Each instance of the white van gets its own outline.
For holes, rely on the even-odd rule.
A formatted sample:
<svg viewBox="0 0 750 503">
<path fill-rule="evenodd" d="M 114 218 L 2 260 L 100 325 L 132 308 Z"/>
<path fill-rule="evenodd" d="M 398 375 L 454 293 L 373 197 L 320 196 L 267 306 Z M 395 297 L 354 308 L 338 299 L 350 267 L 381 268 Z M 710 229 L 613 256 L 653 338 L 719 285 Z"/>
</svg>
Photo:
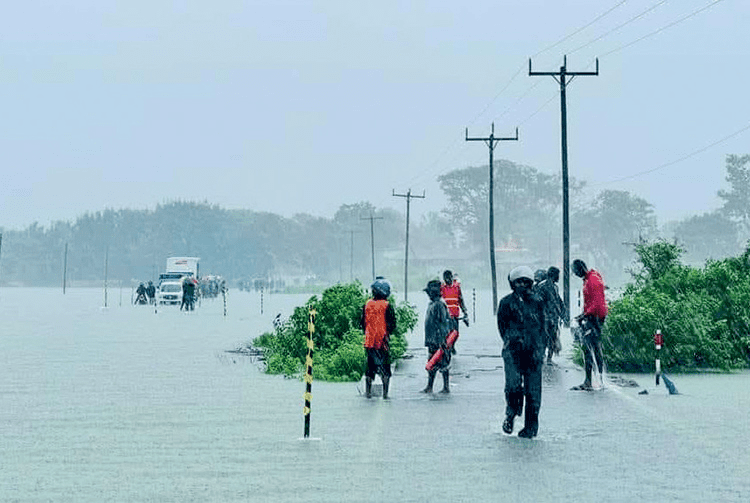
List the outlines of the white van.
<svg viewBox="0 0 750 503">
<path fill-rule="evenodd" d="M 179 280 L 164 280 L 159 284 L 159 288 L 157 290 L 157 302 L 160 304 L 176 304 L 181 305 L 182 301 L 182 282 Z"/>
</svg>

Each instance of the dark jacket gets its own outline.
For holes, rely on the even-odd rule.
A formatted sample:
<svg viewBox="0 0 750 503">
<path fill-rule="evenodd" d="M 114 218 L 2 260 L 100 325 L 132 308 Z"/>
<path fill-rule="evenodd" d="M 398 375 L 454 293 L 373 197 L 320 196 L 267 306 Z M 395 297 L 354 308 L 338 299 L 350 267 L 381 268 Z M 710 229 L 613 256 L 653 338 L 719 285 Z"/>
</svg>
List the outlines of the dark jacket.
<svg viewBox="0 0 750 503">
<path fill-rule="evenodd" d="M 513 351 L 533 352 L 536 359 L 543 360 L 545 348 L 544 327 L 544 304 L 536 293 L 523 300 L 517 293 L 511 293 L 503 298 L 499 303 L 497 313 L 497 326 L 506 349 Z"/>
<path fill-rule="evenodd" d="M 439 347 L 445 343 L 451 326 L 450 315 L 447 305 L 441 298 L 430 302 L 427 308 L 425 316 L 425 346 L 435 348 Z"/>
<path fill-rule="evenodd" d="M 548 324 L 556 325 L 560 319 L 565 319 L 564 304 L 559 294 L 557 284 L 549 279 L 546 279 L 537 286 L 539 295 L 544 303 L 545 319 Z"/>
</svg>

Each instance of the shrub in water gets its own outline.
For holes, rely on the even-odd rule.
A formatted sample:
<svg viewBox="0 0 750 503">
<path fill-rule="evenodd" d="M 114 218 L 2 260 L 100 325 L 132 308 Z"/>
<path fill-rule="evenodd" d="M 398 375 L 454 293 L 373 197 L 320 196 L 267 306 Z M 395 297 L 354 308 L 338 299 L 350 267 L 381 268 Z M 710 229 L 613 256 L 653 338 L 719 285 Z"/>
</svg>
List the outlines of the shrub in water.
<svg viewBox="0 0 750 503">
<path fill-rule="evenodd" d="M 603 335 L 603 349 L 609 370 L 650 372 L 654 370 L 655 353 L 653 335 L 658 328 L 665 336 L 665 343 L 660 355 L 663 367 L 675 371 L 687 371 L 701 369 L 716 369 L 729 370 L 748 366 L 750 347 L 750 248 L 740 257 L 708 262 L 703 268 L 697 269 L 682 265 L 678 259 L 681 249 L 664 241 L 650 245 L 641 243 L 636 249 L 643 266 L 634 284 L 628 285 L 622 297 L 611 303 Z"/>
<path fill-rule="evenodd" d="M 315 347 L 314 374 L 316 379 L 336 381 L 355 381 L 361 378 L 365 369 L 366 359 L 363 345 L 364 335 L 360 327 L 362 309 L 368 299 L 366 292 L 359 282 L 339 284 L 324 290 L 320 299 L 316 296 L 311 297 L 304 306 L 296 307 L 291 317 L 283 324 L 253 340 L 252 345 L 263 350 L 267 372 L 293 375 L 302 373 L 307 352 L 307 344 L 309 311 L 314 308 L 317 313 L 313 338 Z M 405 334 L 413 329 L 417 321 L 416 309 L 405 303 L 395 306 L 397 328 L 390 338 L 390 355 L 393 364 L 404 356 L 406 348 Z"/>
</svg>

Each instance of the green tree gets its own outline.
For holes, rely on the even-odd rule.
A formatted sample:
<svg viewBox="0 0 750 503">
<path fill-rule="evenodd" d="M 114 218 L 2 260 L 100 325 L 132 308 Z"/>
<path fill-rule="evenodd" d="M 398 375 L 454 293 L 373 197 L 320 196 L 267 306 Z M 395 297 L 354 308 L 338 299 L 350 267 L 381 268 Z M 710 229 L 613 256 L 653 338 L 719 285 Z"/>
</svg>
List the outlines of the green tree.
<svg viewBox="0 0 750 503">
<path fill-rule="evenodd" d="M 721 259 L 739 253 L 738 232 L 737 224 L 731 220 L 722 212 L 716 211 L 690 217 L 677 223 L 674 229 L 674 237 L 684 244 L 686 256 L 690 263 L 703 263 L 707 259 Z"/>
<path fill-rule="evenodd" d="M 498 246 L 511 239 L 531 249 L 546 249 L 549 234 L 558 228 L 561 193 L 559 177 L 542 173 L 532 167 L 519 164 L 506 160 L 497 160 L 493 168 L 495 180 L 495 235 Z M 437 178 L 448 202 L 444 213 L 454 228 L 459 230 L 457 238 L 464 243 L 470 243 L 485 249 L 488 242 L 489 208 L 488 203 L 489 179 L 487 167 L 471 167 L 452 171 Z M 570 186 L 577 191 L 580 184 L 573 179 Z"/>
<path fill-rule="evenodd" d="M 632 259 L 632 243 L 638 243 L 655 235 L 657 227 L 657 222 L 652 205 L 642 198 L 625 191 L 605 190 L 597 195 L 589 207 L 579 207 L 571 217 L 571 239 L 579 248 L 581 253 L 592 255 L 603 270 L 607 271 L 607 276 L 613 281 L 623 272 L 626 266 Z"/>
<path fill-rule="evenodd" d="M 729 190 L 719 190 L 718 195 L 724 201 L 721 210 L 726 216 L 739 222 L 746 231 L 750 224 L 750 166 L 747 165 L 750 161 L 750 155 L 742 155 L 742 156 L 731 154 L 726 157 L 726 168 L 727 174 L 725 179 L 730 185 Z"/>
</svg>

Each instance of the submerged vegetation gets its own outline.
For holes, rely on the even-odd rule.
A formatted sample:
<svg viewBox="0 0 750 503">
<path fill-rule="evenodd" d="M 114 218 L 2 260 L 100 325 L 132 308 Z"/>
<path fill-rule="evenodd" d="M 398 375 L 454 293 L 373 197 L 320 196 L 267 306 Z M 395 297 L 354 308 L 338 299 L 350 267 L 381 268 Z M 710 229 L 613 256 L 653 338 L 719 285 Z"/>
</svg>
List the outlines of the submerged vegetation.
<svg viewBox="0 0 750 503">
<path fill-rule="evenodd" d="M 748 367 L 750 351 L 750 246 L 739 256 L 715 261 L 709 260 L 701 269 L 681 264 L 680 257 L 685 251 L 677 245 L 664 241 L 635 245 L 640 267 L 631 273 L 634 281 L 626 287 L 622 297 L 610 303 L 610 312 L 604 327 L 603 348 L 609 369 L 619 371 L 653 371 L 655 356 L 653 337 L 656 330 L 661 330 L 665 341 L 660 356 L 663 368 L 674 371 L 694 371 L 702 369 L 729 370 Z"/>
<path fill-rule="evenodd" d="M 335 381 L 358 381 L 364 373 L 366 360 L 363 344 L 364 335 L 360 327 L 361 310 L 368 298 L 362 285 L 358 282 L 348 284 L 339 284 L 325 290 L 320 297 L 312 296 L 304 306 L 296 307 L 291 317 L 276 327 L 273 332 L 267 332 L 253 340 L 252 344 L 263 351 L 268 373 L 290 376 L 298 375 L 303 371 L 307 350 L 309 310 L 316 310 L 314 340 L 314 375 L 316 379 Z M 403 357 L 407 347 L 405 334 L 413 329 L 417 321 L 416 309 L 406 303 L 396 306 L 397 328 L 390 338 L 390 356 L 393 364 Z"/>
</svg>

